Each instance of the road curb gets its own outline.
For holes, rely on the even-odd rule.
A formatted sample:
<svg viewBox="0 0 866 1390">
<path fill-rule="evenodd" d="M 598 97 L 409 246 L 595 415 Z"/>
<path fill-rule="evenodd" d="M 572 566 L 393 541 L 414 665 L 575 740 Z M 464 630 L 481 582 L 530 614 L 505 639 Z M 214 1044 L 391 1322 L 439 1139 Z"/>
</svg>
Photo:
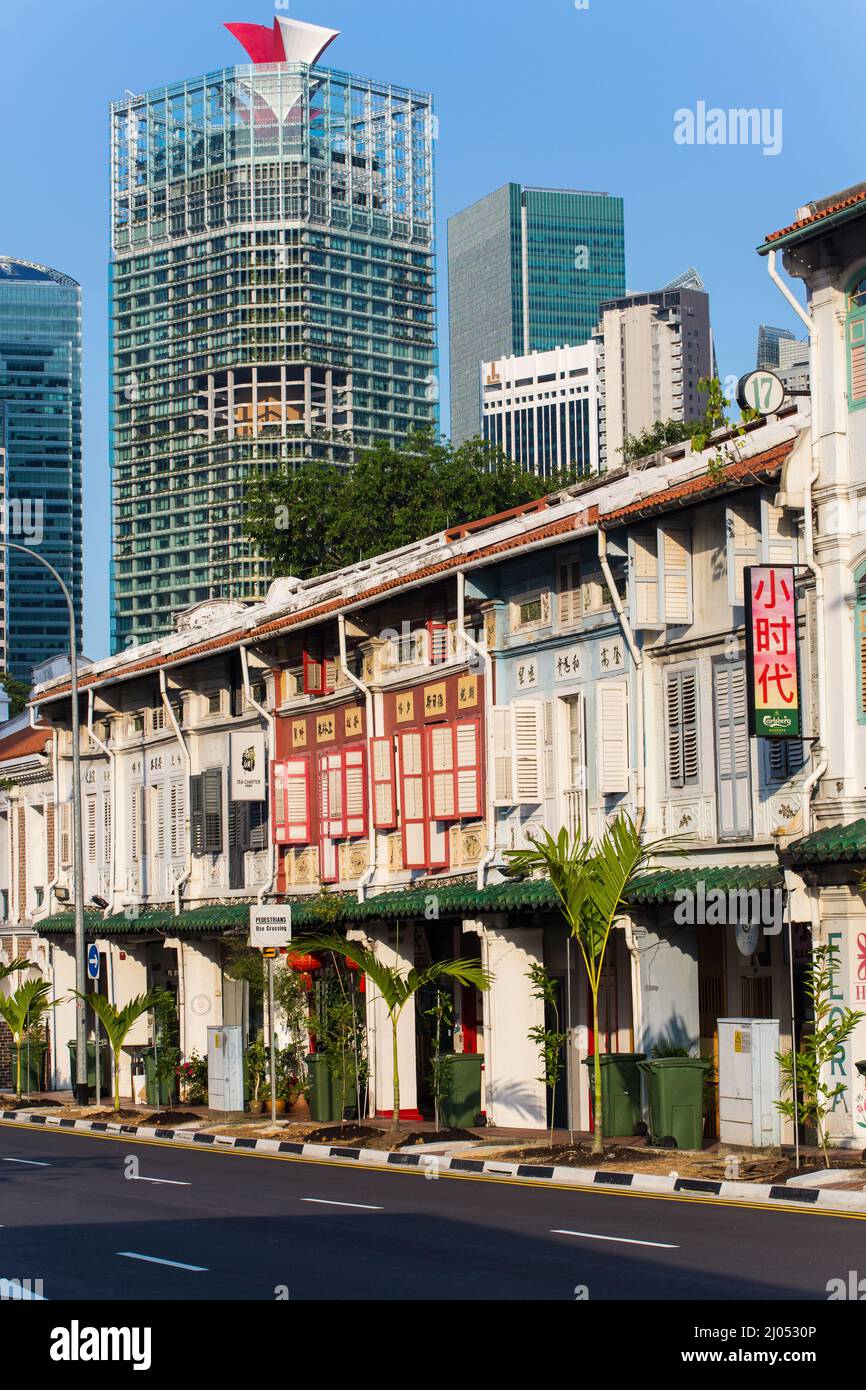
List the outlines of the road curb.
<svg viewBox="0 0 866 1390">
<path fill-rule="evenodd" d="M 339 1144 L 314 1144 L 262 1138 L 228 1136 L 189 1130 L 136 1125 L 0 1110 L 0 1122 L 38 1125 L 48 1129 L 70 1130 L 115 1136 L 141 1137 L 169 1144 L 198 1144 L 209 1147 L 314 1159 L 359 1167 L 416 1169 L 431 1178 L 447 1173 L 475 1175 L 529 1184 L 540 1182 L 584 1190 L 629 1191 L 741 1202 L 770 1207 L 779 1206 L 866 1214 L 866 1193 L 831 1191 L 824 1188 L 682 1178 L 675 1173 L 669 1176 L 478 1159 L 420 1152 L 371 1150 Z"/>
</svg>

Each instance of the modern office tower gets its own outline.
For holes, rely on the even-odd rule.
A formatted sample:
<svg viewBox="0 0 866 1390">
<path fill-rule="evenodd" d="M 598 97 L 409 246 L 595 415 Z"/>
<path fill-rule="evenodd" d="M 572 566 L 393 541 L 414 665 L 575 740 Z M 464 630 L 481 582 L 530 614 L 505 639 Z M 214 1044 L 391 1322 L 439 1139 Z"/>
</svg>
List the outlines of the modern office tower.
<svg viewBox="0 0 866 1390">
<path fill-rule="evenodd" d="M 799 339 L 790 330 L 776 328 L 761 324 L 758 330 L 758 337 L 756 363 L 757 368 L 769 368 L 777 374 L 789 390 L 809 391 L 809 339 Z"/>
<path fill-rule="evenodd" d="M 690 421 L 702 417 L 707 398 L 698 388 L 698 381 L 715 373 L 715 360 L 709 311 L 709 298 L 696 271 L 691 270 L 657 292 L 626 295 L 602 304 L 595 340 L 599 350 L 601 467 L 612 469 L 621 466 L 623 440 L 664 420 Z"/>
<path fill-rule="evenodd" d="M 111 300 L 113 525 L 112 648 L 153 638 L 171 629 L 173 612 L 210 598 L 261 599 L 271 576 L 242 534 L 244 484 L 254 470 L 290 470 L 310 458 L 349 466 L 357 449 L 381 440 L 398 444 L 410 430 L 439 424 L 436 382 L 432 100 L 429 95 L 317 66 L 335 31 L 279 18 L 273 26 L 230 25 L 252 61 L 121 100 L 112 106 L 112 239 Z"/>
<path fill-rule="evenodd" d="M 599 470 L 597 354 L 593 343 L 581 346 L 561 348 L 481 364 L 482 426 L 483 437 L 524 468 L 545 477 L 566 468 L 587 476 Z"/>
<path fill-rule="evenodd" d="M 36 550 L 59 572 L 73 599 L 80 648 L 82 612 L 82 424 L 81 401 L 81 290 L 76 281 L 52 268 L 8 257 L 0 257 L 0 442 L 3 446 L 1 537 Z M 69 648 L 69 613 L 56 580 L 40 563 L 12 549 L 5 552 L 3 583 L 4 666 L 15 678 L 30 681 L 32 667 Z"/>
<path fill-rule="evenodd" d="M 510 183 L 450 218 L 448 228 L 449 335 L 450 344 L 451 432 L 455 444 L 480 433 L 483 419 L 478 367 L 484 362 L 588 342 L 596 326 L 601 302 L 625 293 L 623 200 L 605 193 L 536 189 Z"/>
</svg>

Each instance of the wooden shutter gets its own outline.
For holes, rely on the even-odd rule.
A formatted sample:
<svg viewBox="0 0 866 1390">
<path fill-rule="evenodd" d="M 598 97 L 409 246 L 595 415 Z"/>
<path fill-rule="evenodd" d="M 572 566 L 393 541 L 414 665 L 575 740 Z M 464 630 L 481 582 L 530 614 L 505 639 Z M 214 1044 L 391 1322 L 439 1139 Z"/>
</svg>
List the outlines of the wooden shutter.
<svg viewBox="0 0 866 1390">
<path fill-rule="evenodd" d="M 261 851 L 268 848 L 268 803 L 265 801 L 247 802 L 249 809 L 249 831 L 248 846 L 251 851 Z"/>
<path fill-rule="evenodd" d="M 761 537 L 758 522 L 758 501 L 735 503 L 726 509 L 726 546 L 729 602 L 735 606 L 744 604 L 744 584 L 743 571 L 746 566 L 758 564 L 761 556 Z"/>
<path fill-rule="evenodd" d="M 342 833 L 343 818 L 342 811 L 343 784 L 342 779 L 342 760 L 340 754 L 336 753 L 320 754 L 318 759 L 319 839 L 319 854 L 320 878 L 322 882 L 335 882 L 339 876 L 337 848 L 335 841 Z"/>
<path fill-rule="evenodd" d="M 401 831 L 404 868 L 427 867 L 427 842 L 425 804 L 423 742 L 422 730 L 401 731 L 399 740 L 401 815 Z"/>
<path fill-rule="evenodd" d="M 658 552 L 662 558 L 664 619 L 668 625 L 686 625 L 692 623 L 691 542 L 690 530 L 683 527 L 666 526 L 659 529 Z"/>
<path fill-rule="evenodd" d="M 325 671 L 323 661 L 304 651 L 303 656 L 303 694 L 320 695 L 325 692 Z"/>
<path fill-rule="evenodd" d="M 698 776 L 697 673 L 693 671 L 667 672 L 666 680 L 667 741 L 669 785 L 674 788 L 696 783 Z"/>
<path fill-rule="evenodd" d="M 632 591 L 633 624 L 635 628 L 659 626 L 659 585 L 658 540 L 656 531 L 634 534 L 630 539 L 631 560 L 630 567 Z"/>
<path fill-rule="evenodd" d="M 94 864 L 97 860 L 97 807 L 96 796 L 87 796 L 86 813 L 86 846 L 87 862 Z"/>
<path fill-rule="evenodd" d="M 579 562 L 573 561 L 560 566 L 559 573 L 558 602 L 558 622 L 561 627 L 577 624 L 581 616 L 581 587 Z"/>
<path fill-rule="evenodd" d="M 456 818 L 454 727 L 451 723 L 431 725 L 425 731 L 427 743 L 427 763 L 429 783 L 429 802 L 431 818 L 438 820 L 450 820 Z"/>
<path fill-rule="evenodd" d="M 203 780 L 202 775 L 190 776 L 190 829 L 192 852 L 196 855 L 202 855 L 205 851 L 204 820 L 203 807 Z"/>
<path fill-rule="evenodd" d="M 622 794 L 629 790 L 629 770 L 627 704 L 627 685 L 622 682 L 603 681 L 597 684 L 598 786 L 602 794 Z"/>
<path fill-rule="evenodd" d="M 112 802 L 110 794 L 105 792 L 102 800 L 103 820 L 103 863 L 106 867 L 110 867 L 112 860 Z"/>
<path fill-rule="evenodd" d="M 803 745 L 798 739 L 768 739 L 763 741 L 766 749 L 768 776 L 771 781 L 784 782 L 801 770 L 805 761 Z"/>
<path fill-rule="evenodd" d="M 717 664 L 714 669 L 718 811 L 719 837 L 748 836 L 751 832 L 751 787 L 746 686 L 746 669 L 744 663 L 725 662 Z"/>
<path fill-rule="evenodd" d="M 848 345 L 850 368 L 849 391 L 850 395 L 849 404 L 855 404 L 866 400 L 866 317 L 861 316 L 850 320 L 848 324 Z"/>
<path fill-rule="evenodd" d="M 62 802 L 59 807 L 60 815 L 60 832 L 59 836 L 60 858 L 60 865 L 65 868 L 72 864 L 72 802 Z"/>
<path fill-rule="evenodd" d="M 543 708 L 542 702 L 530 701 L 517 701 L 512 706 L 513 799 L 517 803 L 537 804 L 543 800 Z"/>
<path fill-rule="evenodd" d="M 169 836 L 170 855 L 173 860 L 183 856 L 184 840 L 184 784 L 182 780 L 175 780 L 170 784 L 169 797 L 169 819 L 170 823 Z"/>
<path fill-rule="evenodd" d="M 202 776 L 202 789 L 205 853 L 221 854 L 223 850 L 222 769 L 207 769 Z"/>
<path fill-rule="evenodd" d="M 481 721 L 477 718 L 457 721 L 454 727 L 455 759 L 455 791 L 456 813 L 458 817 L 476 816 L 482 814 L 481 745 Z"/>
<path fill-rule="evenodd" d="M 311 841 L 310 764 L 307 754 L 272 763 L 271 784 L 271 796 L 274 839 L 277 844 L 307 844 Z"/>
<path fill-rule="evenodd" d="M 228 810 L 228 838 L 229 888 L 245 888 L 245 854 L 248 846 L 249 834 L 249 802 L 230 800 Z"/>
<path fill-rule="evenodd" d="M 344 822 L 343 835 L 348 836 L 363 836 L 367 834 L 367 804 L 366 751 L 362 744 L 345 748 L 342 752 Z"/>
<path fill-rule="evenodd" d="M 796 565 L 798 557 L 798 535 L 796 525 L 792 514 L 784 509 L 775 505 L 766 495 L 762 500 L 762 558 L 764 563 L 776 565 Z"/>
<path fill-rule="evenodd" d="M 370 740 L 371 752 L 371 772 L 373 787 L 374 815 L 374 826 L 378 829 L 392 829 L 397 825 L 394 744 L 392 737 L 375 737 Z"/>
<path fill-rule="evenodd" d="M 514 798 L 513 784 L 512 737 L 512 715 L 510 706 L 497 706 L 492 709 L 494 756 L 494 805 L 512 805 Z"/>
</svg>

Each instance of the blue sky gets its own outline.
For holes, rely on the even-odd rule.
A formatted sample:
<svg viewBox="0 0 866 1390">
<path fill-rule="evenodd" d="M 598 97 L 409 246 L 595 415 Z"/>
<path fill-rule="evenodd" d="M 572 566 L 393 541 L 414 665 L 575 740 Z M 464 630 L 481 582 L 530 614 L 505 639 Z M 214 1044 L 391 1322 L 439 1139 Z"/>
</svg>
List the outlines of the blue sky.
<svg viewBox="0 0 866 1390">
<path fill-rule="evenodd" d="M 341 29 L 328 57 L 332 66 L 434 92 L 440 124 L 437 157 L 443 383 L 447 381 L 444 231 L 447 216 L 509 180 L 544 186 L 606 190 L 624 196 L 628 288 L 653 289 L 693 263 L 707 281 L 721 374 L 738 374 L 753 365 L 758 322 L 799 327 L 753 250 L 765 233 L 792 221 L 796 207 L 865 178 L 861 85 L 844 72 L 845 57 L 864 51 L 863 0 L 836 0 L 829 6 L 794 0 L 769 9 L 744 0 L 699 7 L 682 0 L 592 0 L 581 10 L 570 0 L 434 0 L 293 0 L 280 14 Z M 37 8 L 22 0 L 5 0 L 0 9 L 0 252 L 47 263 L 74 275 L 83 285 L 85 350 L 85 648 L 94 658 L 106 653 L 108 639 L 109 484 L 106 423 L 108 207 L 107 104 L 122 95 L 244 60 L 223 21 L 270 22 L 276 12 L 270 0 L 156 0 L 118 5 L 117 0 L 54 0 Z M 674 112 L 702 101 L 709 107 L 763 107 L 782 110 L 782 152 L 766 157 L 759 146 L 681 145 L 674 141 Z"/>
</svg>

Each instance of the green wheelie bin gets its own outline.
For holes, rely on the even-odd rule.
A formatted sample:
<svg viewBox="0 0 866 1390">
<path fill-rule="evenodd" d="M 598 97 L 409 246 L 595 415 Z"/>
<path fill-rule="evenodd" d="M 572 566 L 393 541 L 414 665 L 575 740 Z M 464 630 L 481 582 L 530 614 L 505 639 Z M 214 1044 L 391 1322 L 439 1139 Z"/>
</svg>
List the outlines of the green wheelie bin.
<svg viewBox="0 0 866 1390">
<path fill-rule="evenodd" d="M 484 1057 L 479 1053 L 441 1053 L 439 1059 L 441 1092 L 439 1106 L 440 1122 L 443 1127 L 470 1127 L 479 1124 L 481 1117 L 481 1074 Z"/>
<path fill-rule="evenodd" d="M 337 1113 L 340 1098 L 338 1094 L 340 1087 L 336 1084 L 323 1054 L 307 1055 L 306 1061 L 310 1086 L 309 1097 L 310 1115 L 313 1120 L 320 1123 L 329 1123 L 341 1117 Z"/>
<path fill-rule="evenodd" d="M 664 1057 L 638 1062 L 639 1069 L 646 1077 L 650 1111 L 650 1132 L 654 1143 L 673 1136 L 679 1149 L 701 1149 L 703 1134 L 703 1090 L 705 1074 L 710 1063 L 702 1057 Z"/>
<path fill-rule="evenodd" d="M 603 1136 L 608 1137 L 622 1137 L 634 1135 L 642 1117 L 640 1076 L 637 1065 L 645 1058 L 645 1053 L 602 1053 L 600 1057 L 602 1097 L 602 1114 Z M 588 1069 L 591 1103 L 594 1089 L 594 1056 L 583 1058 L 584 1064 Z"/>
<path fill-rule="evenodd" d="M 108 1043 L 103 1040 L 100 1044 L 100 1090 L 103 1099 L 111 1095 L 113 1084 L 113 1074 L 110 1049 Z M 94 1039 L 89 1039 L 86 1045 L 86 1060 L 88 1095 L 92 1098 L 96 1096 L 96 1045 Z M 70 1040 L 68 1044 L 71 1069 L 71 1083 L 73 1091 L 75 1087 L 77 1048 L 76 1040 Z"/>
</svg>

